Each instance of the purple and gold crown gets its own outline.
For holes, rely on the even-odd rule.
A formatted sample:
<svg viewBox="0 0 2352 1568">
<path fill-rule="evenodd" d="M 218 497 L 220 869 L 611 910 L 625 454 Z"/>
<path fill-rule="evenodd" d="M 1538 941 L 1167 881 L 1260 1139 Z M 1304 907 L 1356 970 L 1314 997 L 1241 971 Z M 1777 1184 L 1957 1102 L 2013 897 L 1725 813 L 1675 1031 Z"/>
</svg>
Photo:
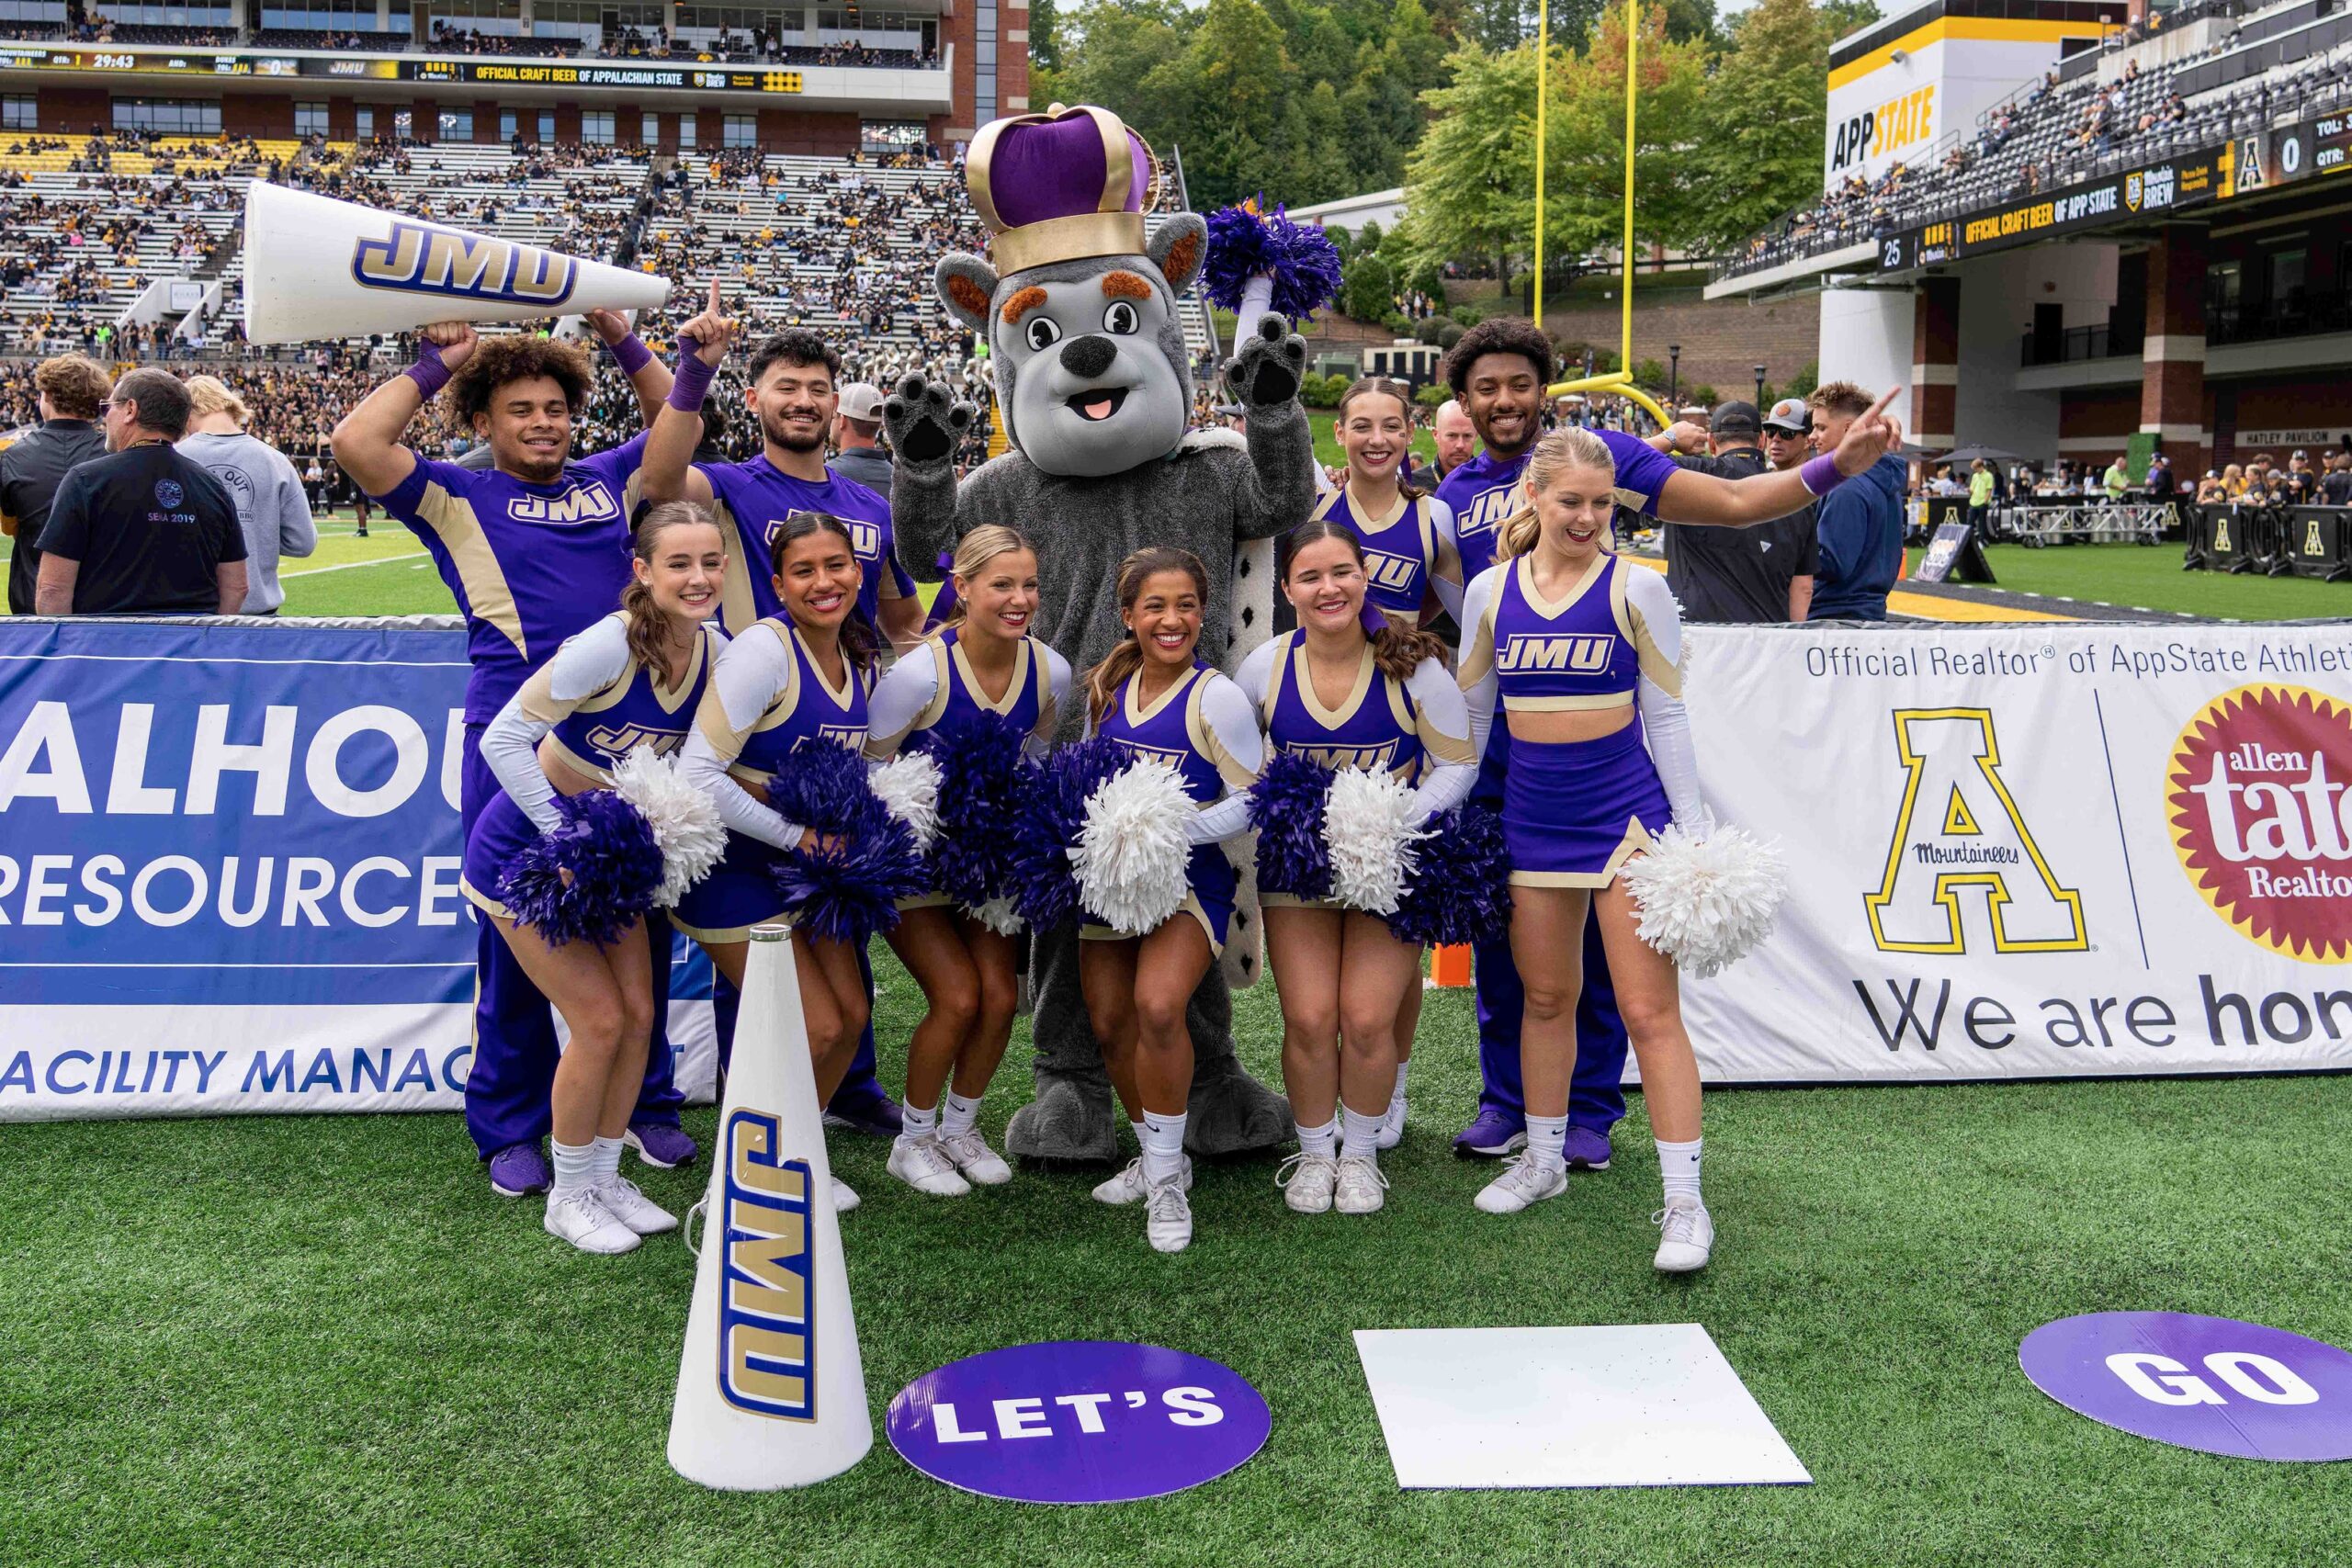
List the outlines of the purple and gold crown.
<svg viewBox="0 0 2352 1568">
<path fill-rule="evenodd" d="M 980 129 L 965 161 L 967 184 L 977 212 L 990 234 L 989 254 L 1001 276 L 1055 262 L 1102 256 L 1143 254 L 1146 214 L 1157 197 L 1157 164 L 1149 147 L 1114 114 L 1099 107 L 1051 105 L 1046 114 L 999 118 Z"/>
</svg>

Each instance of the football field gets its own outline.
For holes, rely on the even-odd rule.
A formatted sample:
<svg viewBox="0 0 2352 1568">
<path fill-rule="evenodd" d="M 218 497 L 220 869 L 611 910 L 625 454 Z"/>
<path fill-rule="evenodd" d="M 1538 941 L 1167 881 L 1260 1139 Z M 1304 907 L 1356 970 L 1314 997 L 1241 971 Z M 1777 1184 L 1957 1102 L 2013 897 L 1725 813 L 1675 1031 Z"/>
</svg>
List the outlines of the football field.
<svg viewBox="0 0 2352 1568">
<path fill-rule="evenodd" d="M 1415 1058 L 1411 1119 L 1380 1215 L 1296 1217 L 1283 1208 L 1269 1159 L 1201 1169 L 1193 1247 L 1171 1258 L 1147 1249 L 1139 1213 L 1091 1202 L 1091 1173 L 1029 1173 L 961 1201 L 922 1198 L 884 1175 L 882 1142 L 833 1133 L 834 1167 L 866 1200 L 842 1225 L 877 1445 L 848 1475 L 800 1494 L 713 1495 L 675 1478 L 663 1454 L 694 1260 L 674 1235 L 616 1260 L 582 1256 L 541 1233 L 538 1203 L 493 1198 L 454 1114 L 52 1124 L 9 1128 L 0 1385 L 0 1562 L 11 1564 L 989 1564 L 1368 1563 L 2321 1565 L 2352 1557 L 2352 1465 L 2267 1465 L 2165 1448 L 2084 1420 L 2045 1399 L 2018 1370 L 2019 1339 L 2067 1314 L 2164 1307 L 2241 1318 L 2352 1342 L 2337 1150 L 2352 1139 L 2352 1099 L 2338 1077 L 1724 1092 L 1708 1100 L 1708 1199 L 1723 1229 L 1713 1268 L 1679 1280 L 1649 1269 L 1658 1173 L 1637 1098 L 1611 1168 L 1524 1216 L 1487 1217 L 1470 1205 L 1489 1168 L 1454 1160 L 1446 1143 L 1475 1099 L 1475 1044 L 1465 992 L 1433 996 Z M 1702 1323 L 1815 1480 L 1794 1488 L 1399 1493 L 1350 1337 L 1356 1327 Z M 981 1500 L 918 1475 L 879 1437 L 882 1409 L 909 1379 L 974 1351 L 1055 1337 L 1145 1340 L 1221 1359 L 1258 1386 L 1272 1410 L 1272 1438 L 1242 1469 L 1188 1493 L 1120 1507 L 1058 1509 Z M 886 958 L 877 1019 L 885 1083 L 897 1083 L 918 995 Z M 1275 1071 L 1273 997 L 1262 987 L 1238 998 L 1243 1055 L 1261 1076 Z M 981 1123 L 993 1138 L 1027 1089 L 1025 1020 Z M 703 1168 L 642 1174 L 653 1198 L 682 1211 L 701 1190 Z"/>
</svg>

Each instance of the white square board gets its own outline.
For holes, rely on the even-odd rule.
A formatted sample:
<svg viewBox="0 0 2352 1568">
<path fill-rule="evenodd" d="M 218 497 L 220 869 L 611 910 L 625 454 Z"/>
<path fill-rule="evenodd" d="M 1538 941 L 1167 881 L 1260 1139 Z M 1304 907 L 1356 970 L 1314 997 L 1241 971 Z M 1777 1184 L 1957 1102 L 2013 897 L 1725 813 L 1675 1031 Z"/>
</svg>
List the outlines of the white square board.
<svg viewBox="0 0 2352 1568">
<path fill-rule="evenodd" d="M 1353 1334 L 1400 1487 L 1407 1489 L 1810 1483 L 1812 1479 L 1701 1325 L 1614 1326 L 1359 1330 Z"/>
</svg>

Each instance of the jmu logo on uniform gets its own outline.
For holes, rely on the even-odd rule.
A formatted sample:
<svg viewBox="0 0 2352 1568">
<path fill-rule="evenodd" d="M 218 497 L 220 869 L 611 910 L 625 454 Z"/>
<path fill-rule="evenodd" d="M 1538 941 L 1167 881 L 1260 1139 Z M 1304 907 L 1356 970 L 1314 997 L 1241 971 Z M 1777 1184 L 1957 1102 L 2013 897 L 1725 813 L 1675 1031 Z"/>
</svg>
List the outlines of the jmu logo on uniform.
<svg viewBox="0 0 2352 1568">
<path fill-rule="evenodd" d="M 572 258 L 491 236 L 470 234 L 396 220 L 389 238 L 357 240 L 351 263 L 351 276 L 361 287 L 552 307 L 571 298 L 578 269 Z"/>
<path fill-rule="evenodd" d="M 1497 660 L 1497 668 L 1503 672 L 1552 671 L 1590 673 L 1606 670 L 1615 639 L 1606 635 L 1561 635 L 1521 634 L 1507 637 Z"/>
<path fill-rule="evenodd" d="M 1475 535 L 1493 531 L 1516 510 L 1517 484 L 1505 484 L 1476 495 L 1457 521 L 1457 535 Z"/>
<path fill-rule="evenodd" d="M 2083 952 L 2089 947 L 2080 892 L 2061 885 L 2007 784 L 1991 710 L 1981 708 L 1895 710 L 1893 718 L 1898 757 L 1907 777 L 1880 886 L 1864 899 L 1875 947 L 1883 952 L 1961 953 L 1967 950 L 1969 908 L 1982 908 L 1982 927 L 1996 953 Z"/>
<path fill-rule="evenodd" d="M 719 1389 L 729 1404 L 751 1413 L 784 1420 L 808 1422 L 816 1418 L 816 1329 L 813 1317 L 810 1203 L 813 1177 L 807 1160 L 779 1158 L 779 1119 L 773 1114 L 740 1109 L 729 1118 L 720 1153 L 726 1162 L 717 1242 L 723 1249 L 718 1344 Z"/>
<path fill-rule="evenodd" d="M 1391 740 L 1370 746 L 1284 746 L 1283 750 L 1306 757 L 1319 765 L 1336 771 L 1352 768 L 1377 773 L 1389 772 L 1394 768 L 1398 741 Z"/>
<path fill-rule="evenodd" d="M 683 731 L 654 729 L 639 723 L 593 728 L 585 737 L 589 744 L 616 764 L 637 749 L 649 749 L 659 756 L 668 757 L 682 748 L 685 737 Z"/>
<path fill-rule="evenodd" d="M 1421 563 L 1417 558 L 1396 555 L 1386 552 L 1366 550 L 1366 574 L 1374 586 L 1399 590 L 1410 587 Z"/>
<path fill-rule="evenodd" d="M 561 496 L 550 497 L 526 495 L 510 500 L 507 509 L 511 519 L 518 522 L 565 525 L 616 518 L 620 511 L 610 491 L 599 481 L 577 482 Z"/>
</svg>

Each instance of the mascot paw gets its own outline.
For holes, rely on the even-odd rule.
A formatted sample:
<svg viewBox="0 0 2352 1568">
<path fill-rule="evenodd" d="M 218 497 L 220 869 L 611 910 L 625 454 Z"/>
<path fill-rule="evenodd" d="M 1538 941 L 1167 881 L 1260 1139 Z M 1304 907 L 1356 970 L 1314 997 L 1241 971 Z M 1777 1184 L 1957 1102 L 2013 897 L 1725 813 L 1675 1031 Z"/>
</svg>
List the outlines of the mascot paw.
<svg viewBox="0 0 2352 1568">
<path fill-rule="evenodd" d="M 948 386 L 911 374 L 903 378 L 897 390 L 883 402 L 883 420 L 893 448 L 905 461 L 919 464 L 946 461 L 978 414 L 972 404 L 956 401 Z"/>
<path fill-rule="evenodd" d="M 1197 1059 L 1188 1103 L 1187 1145 L 1196 1155 L 1213 1156 L 1275 1150 L 1294 1137 L 1293 1118 L 1286 1099 L 1254 1079 L 1229 1052 Z"/>
<path fill-rule="evenodd" d="M 1014 1112 L 1006 1128 L 1004 1149 L 1019 1158 L 1109 1165 L 1117 1158 L 1116 1127 L 1121 1116 L 1107 1077 L 1083 1078 L 1037 1073 L 1035 1099 Z"/>
<path fill-rule="evenodd" d="M 1239 345 L 1226 372 L 1227 384 L 1234 396 L 1250 408 L 1267 407 L 1292 401 L 1298 394 L 1306 360 L 1305 339 L 1291 331 L 1286 319 L 1270 312 L 1260 319 L 1255 333 Z"/>
</svg>

